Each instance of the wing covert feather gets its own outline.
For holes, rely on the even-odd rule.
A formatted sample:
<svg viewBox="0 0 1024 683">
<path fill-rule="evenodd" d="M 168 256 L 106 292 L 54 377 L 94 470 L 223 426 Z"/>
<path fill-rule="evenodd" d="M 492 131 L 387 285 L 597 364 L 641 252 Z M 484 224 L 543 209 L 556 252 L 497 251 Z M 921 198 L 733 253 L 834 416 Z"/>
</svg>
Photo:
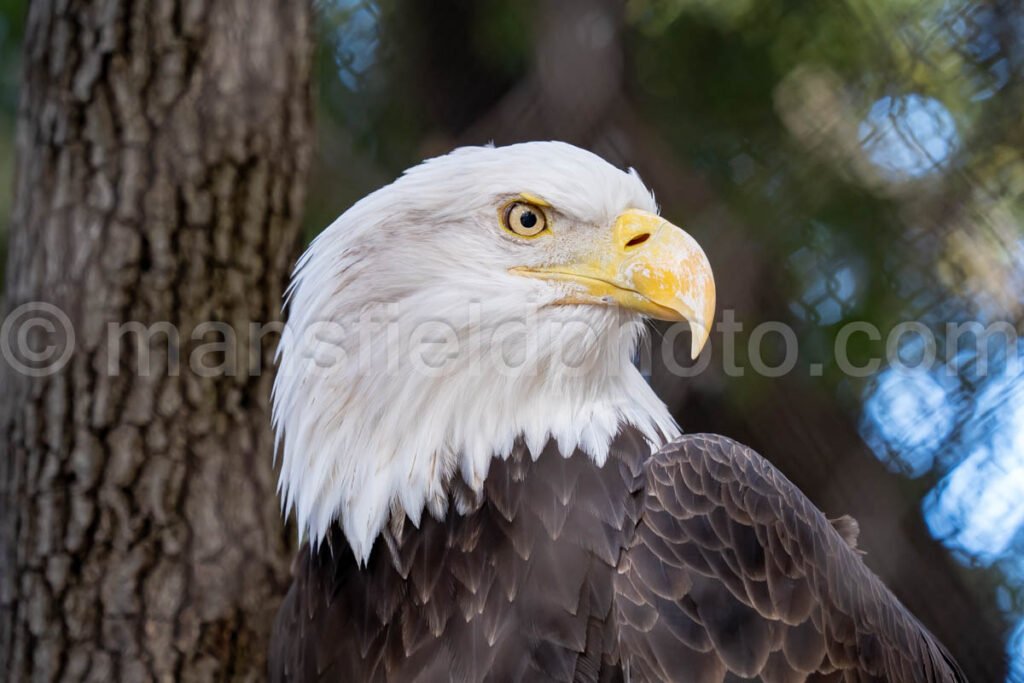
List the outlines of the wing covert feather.
<svg viewBox="0 0 1024 683">
<path fill-rule="evenodd" d="M 646 484 L 637 531 L 621 558 L 615 581 L 620 654 L 633 680 L 694 681 L 712 683 L 742 679 L 789 682 L 809 680 L 923 682 L 953 683 L 966 681 L 948 653 L 900 603 L 863 562 L 855 547 L 856 523 L 845 517 L 832 524 L 794 485 L 757 453 L 722 436 L 687 435 L 659 450 L 646 464 Z"/>
</svg>

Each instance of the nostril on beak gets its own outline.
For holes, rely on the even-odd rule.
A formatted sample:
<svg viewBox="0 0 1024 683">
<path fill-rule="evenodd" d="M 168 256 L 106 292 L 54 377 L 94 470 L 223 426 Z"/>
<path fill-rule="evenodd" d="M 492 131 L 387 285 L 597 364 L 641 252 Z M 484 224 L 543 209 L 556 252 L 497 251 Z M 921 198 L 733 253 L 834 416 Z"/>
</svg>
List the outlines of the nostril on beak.
<svg viewBox="0 0 1024 683">
<path fill-rule="evenodd" d="M 626 243 L 625 248 L 629 249 L 630 248 L 637 246 L 647 241 L 651 237 L 650 233 L 642 233 L 633 237 Z"/>
</svg>

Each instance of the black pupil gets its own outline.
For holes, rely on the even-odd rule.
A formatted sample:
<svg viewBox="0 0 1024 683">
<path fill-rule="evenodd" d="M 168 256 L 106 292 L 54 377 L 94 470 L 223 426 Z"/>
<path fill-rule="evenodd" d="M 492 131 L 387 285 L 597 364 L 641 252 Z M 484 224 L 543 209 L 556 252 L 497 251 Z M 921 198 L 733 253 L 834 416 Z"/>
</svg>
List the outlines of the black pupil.
<svg viewBox="0 0 1024 683">
<path fill-rule="evenodd" d="M 537 222 L 537 218 L 536 214 L 529 210 L 525 210 L 520 216 L 519 223 L 525 228 L 531 228 L 535 226 Z"/>
</svg>

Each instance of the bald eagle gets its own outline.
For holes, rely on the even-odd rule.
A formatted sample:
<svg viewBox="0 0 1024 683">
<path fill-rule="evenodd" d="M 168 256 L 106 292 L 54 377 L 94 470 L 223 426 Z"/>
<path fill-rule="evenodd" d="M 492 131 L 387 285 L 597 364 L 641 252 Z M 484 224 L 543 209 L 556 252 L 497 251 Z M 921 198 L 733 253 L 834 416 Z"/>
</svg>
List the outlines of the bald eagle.
<svg viewBox="0 0 1024 683">
<path fill-rule="evenodd" d="M 315 240 L 298 264 L 288 296 L 289 322 L 282 339 L 272 407 L 280 457 L 280 494 L 307 545 L 296 557 L 293 583 L 278 613 L 269 653 L 273 681 L 736 681 L 960 681 L 964 678 L 947 652 L 869 570 L 852 544 L 851 523 L 837 528 L 764 458 L 726 437 L 683 434 L 632 361 L 647 317 L 688 323 L 694 356 L 703 348 L 714 313 L 715 288 L 708 260 L 694 238 L 660 217 L 653 197 L 635 171 L 622 172 L 589 152 L 555 141 L 501 147 L 471 147 L 423 163 L 352 206 Z"/>
</svg>

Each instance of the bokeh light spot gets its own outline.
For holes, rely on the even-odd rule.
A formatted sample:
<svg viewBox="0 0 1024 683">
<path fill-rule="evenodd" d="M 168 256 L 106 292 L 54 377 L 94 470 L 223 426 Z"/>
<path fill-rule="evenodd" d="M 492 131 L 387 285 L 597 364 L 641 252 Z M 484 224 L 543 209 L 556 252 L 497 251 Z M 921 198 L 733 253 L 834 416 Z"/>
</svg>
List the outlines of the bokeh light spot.
<svg viewBox="0 0 1024 683">
<path fill-rule="evenodd" d="M 908 372 L 890 369 L 880 374 L 865 404 L 862 431 L 866 440 L 878 457 L 891 469 L 917 478 L 931 470 L 937 449 L 951 432 L 956 421 L 953 405 L 944 386 L 933 373 L 925 370 Z"/>
<path fill-rule="evenodd" d="M 885 96 L 875 102 L 859 128 L 861 144 L 868 158 L 890 180 L 896 181 L 920 178 L 941 169 L 959 146 L 959 138 L 954 120 L 948 109 L 937 99 L 917 94 L 911 94 L 900 97 Z"/>
</svg>

